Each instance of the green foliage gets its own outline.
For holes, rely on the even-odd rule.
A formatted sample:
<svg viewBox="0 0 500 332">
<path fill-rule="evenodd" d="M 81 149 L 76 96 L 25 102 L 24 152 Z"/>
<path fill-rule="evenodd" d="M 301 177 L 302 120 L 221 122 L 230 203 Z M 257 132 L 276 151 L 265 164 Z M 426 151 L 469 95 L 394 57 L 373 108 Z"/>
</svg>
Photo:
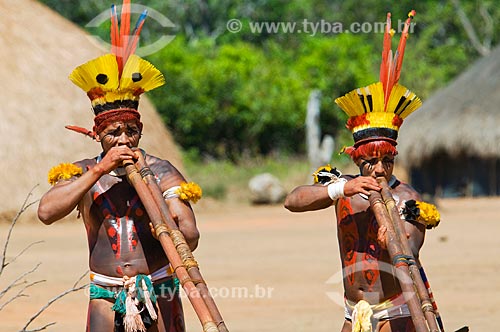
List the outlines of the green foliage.
<svg viewBox="0 0 500 332">
<path fill-rule="evenodd" d="M 371 45 L 367 44 L 361 39 L 349 34 L 341 34 L 333 38 L 323 37 L 310 37 L 305 39 L 298 50 L 298 55 L 293 67 L 301 79 L 305 90 L 309 92 L 314 89 L 320 90 L 323 94 L 321 101 L 321 116 L 322 132 L 337 136 L 339 130 L 342 130 L 347 116 L 333 103 L 336 98 L 360 86 L 366 85 L 376 80 L 374 69 L 377 65 L 378 56 L 373 54 Z M 362 59 L 356 63 L 351 59 Z M 305 120 L 305 110 L 301 114 Z"/>
<path fill-rule="evenodd" d="M 169 47 L 151 57 L 151 61 L 159 65 L 159 69 L 165 73 L 167 78 L 167 87 L 152 94 L 159 111 L 181 145 L 190 149 L 197 149 L 200 154 L 206 154 L 217 157 L 227 157 L 234 159 L 243 154 L 252 155 L 290 148 L 290 142 L 295 136 L 293 129 L 301 126 L 303 118 L 299 109 L 304 107 L 307 96 L 298 77 L 275 58 L 266 56 L 262 50 L 250 44 L 242 42 L 219 46 L 211 45 L 211 39 L 205 39 L 192 43 L 186 43 L 178 37 Z"/>
<path fill-rule="evenodd" d="M 334 99 L 355 88 L 377 81 L 383 33 L 318 33 L 313 36 L 307 33 L 251 32 L 250 22 L 294 22 L 300 25 L 302 21 L 340 23 L 346 28 L 353 23 L 367 23 L 384 22 L 387 11 L 392 11 L 393 25 L 396 31 L 410 9 L 416 8 L 415 28 L 408 41 L 401 81 L 424 100 L 466 68 L 478 56 L 451 1 L 439 0 L 414 1 L 366 0 L 361 3 L 353 0 L 314 1 L 257 0 L 253 1 L 205 0 L 168 1 L 160 0 L 134 0 L 133 3 L 142 3 L 168 17 L 177 26 L 173 29 L 176 36 L 175 41 L 149 58 L 167 77 L 167 86 L 151 93 L 152 99 L 178 143 L 192 154 L 219 159 L 229 158 L 234 161 L 250 156 L 282 152 L 299 154 L 304 152 L 304 124 L 307 100 L 311 90 L 318 89 L 322 92 L 321 109 L 322 133 L 336 136 L 339 147 L 350 142 L 349 134 L 344 128 L 345 116 L 334 103 Z M 500 25 L 493 25 L 500 20 L 500 8 L 494 0 L 459 1 L 461 8 L 468 16 L 481 42 L 494 45 L 500 42 Z M 112 1 L 92 0 L 80 1 L 68 0 L 40 0 L 82 26 L 111 6 Z M 165 29 L 149 19 L 142 34 L 141 43 L 148 44 L 165 34 Z M 226 30 L 227 21 L 234 18 L 241 19 L 244 28 L 238 33 L 231 33 Z M 104 23 L 92 32 L 109 41 L 109 23 Z M 223 195 L 225 190 L 214 186 L 214 195 Z"/>
<path fill-rule="evenodd" d="M 246 42 L 236 42 L 231 44 L 213 45 L 212 40 L 205 38 L 189 44 L 179 37 L 167 48 L 149 58 L 167 77 L 167 87 L 151 94 L 158 110 L 180 144 L 187 149 L 195 149 L 202 155 L 235 160 L 244 155 L 254 156 L 279 151 L 297 152 L 303 150 L 302 140 L 296 137 L 304 137 L 304 125 L 307 99 L 311 90 L 334 91 L 339 95 L 362 84 L 367 84 L 375 79 L 372 74 L 373 58 L 366 44 L 357 44 L 359 39 L 347 34 L 332 38 L 311 38 L 305 41 L 295 55 L 283 53 L 278 45 L 271 42 L 266 45 L 266 51 Z M 333 97 L 329 93 L 323 97 L 323 120 L 325 132 L 335 133 L 343 121 L 342 112 L 333 112 Z M 366 58 L 362 65 L 355 65 L 349 58 Z M 339 81 L 333 81 L 331 77 L 340 77 Z"/>
</svg>

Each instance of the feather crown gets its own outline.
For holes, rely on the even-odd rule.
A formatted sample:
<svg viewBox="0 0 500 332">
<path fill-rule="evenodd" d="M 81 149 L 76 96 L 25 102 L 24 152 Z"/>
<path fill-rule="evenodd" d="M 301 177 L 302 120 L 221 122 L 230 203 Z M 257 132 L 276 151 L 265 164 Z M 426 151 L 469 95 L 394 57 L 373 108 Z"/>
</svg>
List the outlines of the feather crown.
<svg viewBox="0 0 500 332">
<path fill-rule="evenodd" d="M 106 111 L 124 109 L 137 109 L 139 100 L 141 94 L 161 86 L 165 83 L 164 77 L 160 71 L 147 61 L 134 54 L 139 40 L 139 36 L 147 16 L 147 10 L 142 13 L 134 29 L 130 33 L 130 19 L 131 9 L 130 0 L 124 0 L 121 10 L 120 25 L 115 5 L 111 6 L 111 54 L 104 55 L 90 61 L 74 69 L 69 77 L 72 82 L 86 92 L 90 100 L 96 116 Z"/>
<path fill-rule="evenodd" d="M 391 48 L 391 41 L 395 31 L 391 27 L 391 14 L 387 13 L 387 18 L 384 36 L 382 58 L 380 69 L 380 81 L 365 87 L 356 89 L 334 100 L 349 117 L 346 126 L 353 134 L 355 145 L 372 140 L 387 140 L 396 143 L 398 131 L 405 118 L 421 106 L 422 102 L 413 92 L 398 83 L 402 66 L 404 53 L 411 20 L 417 13 L 413 10 L 408 14 L 397 50 L 393 54 Z"/>
</svg>

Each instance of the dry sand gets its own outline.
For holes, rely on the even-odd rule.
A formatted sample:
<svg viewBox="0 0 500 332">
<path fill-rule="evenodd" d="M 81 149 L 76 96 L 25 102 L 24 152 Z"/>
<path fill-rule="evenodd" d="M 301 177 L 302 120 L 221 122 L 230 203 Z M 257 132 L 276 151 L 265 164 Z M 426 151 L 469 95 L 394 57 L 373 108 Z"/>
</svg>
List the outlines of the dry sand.
<svg viewBox="0 0 500 332">
<path fill-rule="evenodd" d="M 343 320 L 343 308 L 331 299 L 342 295 L 342 286 L 335 277 L 339 275 L 340 265 L 334 222 L 333 209 L 297 214 L 290 213 L 281 207 L 254 207 L 244 206 L 224 208 L 206 203 L 196 208 L 202 238 L 195 256 L 229 328 L 232 332 L 259 331 L 312 331 L 316 332 L 339 331 Z M 453 331 L 467 324 L 474 331 L 495 331 L 500 322 L 500 309 L 498 297 L 500 293 L 499 270 L 500 243 L 498 237 L 500 230 L 500 198 L 441 200 L 439 204 L 443 222 L 437 229 L 428 232 L 421 255 L 447 329 Z M 30 243 L 42 240 L 5 269 L 0 278 L 0 291 L 18 276 L 40 263 L 38 270 L 26 277 L 27 281 L 47 280 L 26 290 L 29 297 L 21 297 L 0 311 L 1 331 L 18 331 L 31 316 L 50 299 L 70 287 L 87 268 L 87 248 L 83 226 L 79 221 L 69 220 L 49 226 L 34 222 L 26 214 L 14 229 L 6 260 L 11 259 Z M 87 295 L 84 291 L 71 294 L 53 304 L 31 327 L 38 327 L 46 323 L 57 322 L 49 331 L 84 331 L 86 318 Z M 202 330 L 189 303 L 185 302 L 188 331 Z M 9 226 L 3 223 L 0 227 L 0 244 L 3 244 Z M 11 291 L 0 299 L 0 304 L 17 293 Z"/>
</svg>

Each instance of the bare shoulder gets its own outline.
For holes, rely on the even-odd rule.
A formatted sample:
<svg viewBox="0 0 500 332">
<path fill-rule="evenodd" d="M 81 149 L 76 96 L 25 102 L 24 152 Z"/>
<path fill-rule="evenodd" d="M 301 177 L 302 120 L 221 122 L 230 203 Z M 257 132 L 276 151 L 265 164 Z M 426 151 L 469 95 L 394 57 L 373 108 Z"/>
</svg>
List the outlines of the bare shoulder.
<svg viewBox="0 0 500 332">
<path fill-rule="evenodd" d="M 421 200 L 421 196 L 413 187 L 406 183 L 398 181 L 398 182 L 394 189 L 393 190 L 394 194 L 398 195 L 401 201 L 414 200 Z"/>
<path fill-rule="evenodd" d="M 184 181 L 183 175 L 179 172 L 175 166 L 171 164 L 168 160 L 166 160 L 147 154 L 146 157 L 146 161 L 150 168 L 157 177 L 162 181 L 167 180 L 175 182 L 179 182 Z"/>
<path fill-rule="evenodd" d="M 164 172 L 171 172 L 176 171 L 178 172 L 176 168 L 167 160 L 166 160 L 147 154 L 146 157 L 146 161 L 150 168 L 156 170 L 158 170 Z"/>
<path fill-rule="evenodd" d="M 90 158 L 86 159 L 83 159 L 72 163 L 74 164 L 81 168 L 84 174 L 88 169 L 92 168 L 96 163 L 97 163 L 96 158 Z"/>
</svg>

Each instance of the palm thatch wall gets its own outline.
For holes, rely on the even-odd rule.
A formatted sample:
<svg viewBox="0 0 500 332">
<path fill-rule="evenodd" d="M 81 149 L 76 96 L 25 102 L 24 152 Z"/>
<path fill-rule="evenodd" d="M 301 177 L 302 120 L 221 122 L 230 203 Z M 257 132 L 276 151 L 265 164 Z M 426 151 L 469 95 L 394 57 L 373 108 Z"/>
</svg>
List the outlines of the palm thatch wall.
<svg viewBox="0 0 500 332">
<path fill-rule="evenodd" d="M 62 162 L 70 162 L 97 155 L 100 151 L 100 145 L 85 137 L 67 130 L 63 126 L 70 124 L 92 128 L 93 118 L 90 103 L 84 92 L 71 83 L 67 77 L 75 67 L 104 53 L 95 44 L 84 31 L 48 8 L 34 0 L 0 0 L 0 77 L 2 77 L 0 92 L 1 107 L 0 130 L 0 214 L 17 210 L 31 188 L 38 184 L 34 197 L 39 198 L 49 187 L 46 180 L 47 172 L 51 167 Z M 140 145 L 150 153 L 169 160 L 177 167 L 181 167 L 179 152 L 173 141 L 151 103 L 146 98 L 142 98 L 140 108 L 144 125 L 144 135 Z"/>
<path fill-rule="evenodd" d="M 500 47 L 496 47 L 487 57 L 481 58 L 446 87 L 424 102 L 423 107 L 407 118 L 401 129 L 399 143 L 400 158 L 409 172 L 413 185 L 424 192 L 445 196 L 467 196 L 500 195 Z"/>
</svg>

